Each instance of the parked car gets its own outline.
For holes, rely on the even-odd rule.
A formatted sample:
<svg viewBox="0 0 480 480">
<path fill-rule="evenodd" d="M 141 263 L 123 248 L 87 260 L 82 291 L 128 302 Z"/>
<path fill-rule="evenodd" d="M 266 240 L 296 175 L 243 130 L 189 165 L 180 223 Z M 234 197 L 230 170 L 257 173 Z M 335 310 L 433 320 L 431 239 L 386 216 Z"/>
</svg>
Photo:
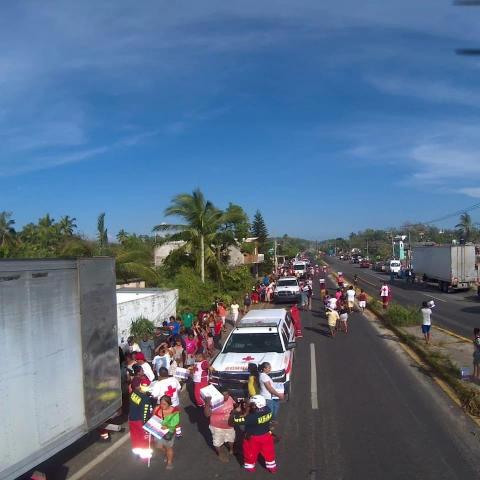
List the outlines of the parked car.
<svg viewBox="0 0 480 480">
<path fill-rule="evenodd" d="M 378 261 L 374 263 L 373 268 L 375 271 L 384 272 L 385 272 L 386 268 L 385 263 L 382 261 Z"/>
</svg>

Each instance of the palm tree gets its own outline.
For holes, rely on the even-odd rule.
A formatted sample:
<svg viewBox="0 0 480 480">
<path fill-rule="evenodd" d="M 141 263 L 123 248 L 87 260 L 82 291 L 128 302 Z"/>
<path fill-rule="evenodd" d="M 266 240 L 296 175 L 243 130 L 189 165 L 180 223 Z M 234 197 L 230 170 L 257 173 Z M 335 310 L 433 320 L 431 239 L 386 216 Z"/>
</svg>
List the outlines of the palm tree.
<svg viewBox="0 0 480 480">
<path fill-rule="evenodd" d="M 15 236 L 16 232 L 13 226 L 16 222 L 11 218 L 12 214 L 11 212 L 2 211 L 0 214 L 0 246 L 4 247 L 9 244 L 13 244 L 15 240 Z"/>
<path fill-rule="evenodd" d="M 206 200 L 202 192 L 198 188 L 191 194 L 182 193 L 174 197 L 171 204 L 164 212 L 165 216 L 177 216 L 183 218 L 185 222 L 184 224 L 161 224 L 154 227 L 152 231 L 176 231 L 177 233 L 171 236 L 171 240 L 185 240 L 193 250 L 197 252 L 197 266 L 199 263 L 202 282 L 205 282 L 205 262 L 207 257 L 216 256 L 211 247 L 223 218 L 223 212 L 215 207 L 211 202 Z"/>
<path fill-rule="evenodd" d="M 100 254 L 104 254 L 106 248 L 108 244 L 108 232 L 105 226 L 105 213 L 103 212 L 98 216 L 97 223 L 97 233 L 98 249 Z"/>
<path fill-rule="evenodd" d="M 470 241 L 472 237 L 476 230 L 476 224 L 472 222 L 471 216 L 466 212 L 460 215 L 460 221 L 455 227 L 460 237 L 466 242 Z"/>
<path fill-rule="evenodd" d="M 121 229 L 116 236 L 117 239 L 120 244 L 122 244 L 128 239 L 129 235 L 124 229 Z"/>
<path fill-rule="evenodd" d="M 76 222 L 75 224 L 76 219 L 75 217 L 71 217 L 67 215 L 66 215 L 62 217 L 61 217 L 58 223 L 59 230 L 62 235 L 65 236 L 72 236 L 74 231 L 77 227 Z"/>
</svg>

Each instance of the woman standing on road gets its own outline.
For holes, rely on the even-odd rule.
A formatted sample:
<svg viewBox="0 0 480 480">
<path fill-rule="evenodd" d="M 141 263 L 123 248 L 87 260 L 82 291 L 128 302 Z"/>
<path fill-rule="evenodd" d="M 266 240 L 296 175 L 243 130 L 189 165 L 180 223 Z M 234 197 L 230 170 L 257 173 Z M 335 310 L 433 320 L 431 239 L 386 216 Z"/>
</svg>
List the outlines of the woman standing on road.
<svg viewBox="0 0 480 480">
<path fill-rule="evenodd" d="M 259 377 L 260 391 L 260 395 L 264 397 L 267 405 L 271 411 L 272 415 L 272 422 L 276 422 L 278 414 L 279 408 L 279 401 L 284 398 L 284 394 L 281 392 L 279 392 L 274 388 L 272 380 L 269 374 L 272 368 L 270 363 L 265 362 L 260 365 L 258 369 L 260 373 Z"/>
<path fill-rule="evenodd" d="M 384 282 L 380 290 L 380 295 L 382 302 L 384 311 L 385 310 L 387 310 L 391 295 L 391 290 L 389 286 L 388 286 L 386 282 Z"/>
<path fill-rule="evenodd" d="M 162 438 L 156 440 L 156 444 L 161 450 L 165 452 L 166 469 L 169 470 L 173 469 L 173 459 L 174 455 L 173 448 L 175 437 L 175 430 L 180 421 L 180 415 L 178 407 L 172 407 L 172 399 L 167 395 L 163 395 L 159 401 L 159 405 L 154 409 L 154 414 L 162 420 L 162 426 L 168 429 L 168 433 Z"/>
<path fill-rule="evenodd" d="M 474 328 L 474 338 L 473 342 L 474 346 L 473 359 L 473 378 L 478 381 L 480 377 L 480 328 Z"/>
</svg>

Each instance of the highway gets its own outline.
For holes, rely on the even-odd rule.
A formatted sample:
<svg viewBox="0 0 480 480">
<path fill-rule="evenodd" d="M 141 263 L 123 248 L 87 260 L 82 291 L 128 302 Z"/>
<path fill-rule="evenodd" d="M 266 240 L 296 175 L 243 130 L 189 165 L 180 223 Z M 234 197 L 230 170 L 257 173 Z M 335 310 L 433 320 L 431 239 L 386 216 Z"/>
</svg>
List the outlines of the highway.
<svg viewBox="0 0 480 480">
<path fill-rule="evenodd" d="M 327 336 L 327 326 L 318 297 L 314 297 L 313 312 L 303 312 L 304 338 L 298 340 L 294 368 L 293 393 L 290 402 L 281 404 L 280 423 L 276 431 L 282 436 L 277 446 L 278 479 L 321 480 L 430 479 L 477 479 L 480 475 L 479 443 L 480 431 L 407 356 L 387 331 L 382 331 L 359 313 L 351 314 L 349 335 L 339 334 L 333 339 Z M 179 478 L 183 480 L 240 479 L 249 475 L 241 469 L 241 455 L 226 464 L 220 463 L 209 446 L 209 436 L 205 419 L 184 394 L 182 423 L 185 437 L 175 442 L 175 470 L 166 472 L 161 456 L 156 454 L 149 468 L 132 457 L 128 441 L 81 478 L 88 480 L 153 480 L 159 478 Z M 249 477 L 261 479 L 272 477 L 262 467 Z M 61 480 L 53 474 L 47 480 Z"/>
<path fill-rule="evenodd" d="M 405 280 L 396 279 L 392 287 L 393 295 L 393 300 L 403 305 L 413 305 L 420 308 L 423 301 L 433 299 L 436 305 L 432 318 L 432 322 L 467 338 L 471 338 L 475 327 L 480 327 L 480 299 L 474 291 L 461 291 L 449 293 L 444 293 L 432 285 L 417 283 L 413 285 L 406 284 Z M 383 281 L 389 282 L 389 275 L 384 273 L 360 268 L 358 264 L 352 264 L 327 255 L 324 259 L 336 272 L 341 271 L 350 281 L 356 273 L 359 279 L 358 286 L 373 296 L 379 299 L 379 290 Z"/>
</svg>

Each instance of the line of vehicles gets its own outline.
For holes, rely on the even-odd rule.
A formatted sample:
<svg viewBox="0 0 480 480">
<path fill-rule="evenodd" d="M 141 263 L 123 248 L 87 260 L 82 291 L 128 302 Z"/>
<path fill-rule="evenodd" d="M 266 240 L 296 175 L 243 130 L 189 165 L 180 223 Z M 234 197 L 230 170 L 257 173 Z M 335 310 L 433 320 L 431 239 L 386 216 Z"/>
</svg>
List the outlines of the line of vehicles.
<svg viewBox="0 0 480 480">
<path fill-rule="evenodd" d="M 358 256 L 339 256 L 340 259 L 345 260 L 349 259 L 352 263 L 358 263 L 361 268 L 370 268 L 375 271 L 387 273 L 392 273 L 401 278 L 414 278 L 437 284 L 439 289 L 444 292 L 468 289 L 479 285 L 479 279 L 478 266 L 475 245 L 471 244 L 448 244 L 446 245 L 417 245 L 412 247 L 409 264 L 397 259 L 390 259 L 386 261 L 371 262 Z"/>
<path fill-rule="evenodd" d="M 248 367 L 250 363 L 260 364 L 264 362 L 270 363 L 272 370 L 269 374 L 276 390 L 284 393 L 286 401 L 290 399 L 292 371 L 296 345 L 296 341 L 294 324 L 290 311 L 284 308 L 251 310 L 241 319 L 228 336 L 222 349 L 212 363 L 213 371 L 210 378 L 210 382 L 217 387 L 228 387 L 233 396 L 237 398 L 245 398 L 248 394 L 247 386 L 249 375 Z M 275 283 L 273 298 L 274 303 L 297 303 L 301 295 L 301 280 L 307 281 L 314 269 L 307 258 L 299 257 L 290 262 L 285 262 L 279 269 L 286 276 L 280 276 Z"/>
</svg>

